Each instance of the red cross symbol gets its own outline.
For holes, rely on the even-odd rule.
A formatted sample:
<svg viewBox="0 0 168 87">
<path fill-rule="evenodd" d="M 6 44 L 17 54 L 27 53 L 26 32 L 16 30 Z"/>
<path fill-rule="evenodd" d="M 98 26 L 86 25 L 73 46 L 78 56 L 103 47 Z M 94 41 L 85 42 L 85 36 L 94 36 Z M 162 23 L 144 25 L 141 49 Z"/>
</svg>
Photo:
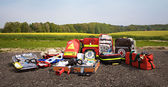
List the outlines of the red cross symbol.
<svg viewBox="0 0 168 87">
<path fill-rule="evenodd" d="M 123 53 L 124 52 L 120 51 L 120 55 L 123 55 Z"/>
</svg>

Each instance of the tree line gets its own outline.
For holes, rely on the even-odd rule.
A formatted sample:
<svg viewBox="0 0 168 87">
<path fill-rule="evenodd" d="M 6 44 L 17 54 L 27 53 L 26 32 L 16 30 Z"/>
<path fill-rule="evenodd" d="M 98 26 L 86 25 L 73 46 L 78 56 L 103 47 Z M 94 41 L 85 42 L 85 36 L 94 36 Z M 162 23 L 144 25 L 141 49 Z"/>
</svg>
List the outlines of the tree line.
<svg viewBox="0 0 168 87">
<path fill-rule="evenodd" d="M 128 26 L 114 25 L 102 23 L 98 23 L 96 22 L 88 23 L 72 24 L 68 24 L 60 25 L 48 22 L 42 23 L 33 23 L 29 24 L 26 22 L 21 23 L 19 22 L 7 22 L 4 27 L 1 31 L 1 32 L 6 33 L 11 33 L 32 32 L 70 32 L 87 33 L 97 33 L 95 34 L 104 33 L 111 33 L 115 32 L 130 31 L 143 31 L 160 30 L 168 30 L 168 24 L 163 24 L 147 25 L 130 25 Z"/>
</svg>

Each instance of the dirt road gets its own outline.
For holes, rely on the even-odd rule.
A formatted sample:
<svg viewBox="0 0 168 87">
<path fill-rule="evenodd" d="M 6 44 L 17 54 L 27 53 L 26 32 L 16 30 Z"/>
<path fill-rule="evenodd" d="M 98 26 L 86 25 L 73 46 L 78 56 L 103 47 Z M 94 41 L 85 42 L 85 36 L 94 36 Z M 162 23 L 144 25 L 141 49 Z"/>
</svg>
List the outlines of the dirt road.
<svg viewBox="0 0 168 87">
<path fill-rule="evenodd" d="M 84 77 L 73 74 L 68 75 L 65 73 L 60 76 L 55 75 L 55 73 L 50 71 L 49 68 L 31 70 L 23 72 L 15 72 L 11 66 L 10 65 L 11 57 L 17 54 L 22 54 L 20 53 L 11 52 L 5 53 L 0 53 L 0 87 L 50 87 L 55 87 L 59 86 L 64 87 L 69 87 L 73 86 L 82 87 L 102 87 L 104 86 L 111 87 L 109 86 L 130 87 L 136 86 L 141 87 L 168 87 L 168 50 L 166 51 L 157 50 L 155 51 L 147 51 L 154 54 L 154 64 L 156 65 L 156 69 L 147 71 L 145 70 L 140 70 L 136 68 L 130 66 L 123 63 L 119 65 L 114 66 L 101 64 L 97 72 L 89 77 Z M 34 53 L 39 56 L 40 56 L 40 53 Z"/>
</svg>

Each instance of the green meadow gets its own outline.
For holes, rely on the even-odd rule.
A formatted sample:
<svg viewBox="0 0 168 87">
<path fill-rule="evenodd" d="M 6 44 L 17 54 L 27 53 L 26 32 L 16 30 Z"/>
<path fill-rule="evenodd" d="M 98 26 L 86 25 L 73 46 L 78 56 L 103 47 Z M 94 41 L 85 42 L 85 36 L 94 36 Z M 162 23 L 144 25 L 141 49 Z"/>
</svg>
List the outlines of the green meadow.
<svg viewBox="0 0 168 87">
<path fill-rule="evenodd" d="M 95 34 L 79 33 L 0 33 L 0 48 L 33 48 L 31 49 L 38 48 L 44 48 L 61 47 L 66 47 L 67 40 L 68 41 L 74 39 L 83 39 L 83 38 L 92 36 L 97 37 L 99 36 L 99 34 Z M 113 33 L 108 34 L 111 35 L 113 38 L 114 41 L 117 38 L 125 37 L 129 37 L 134 38 L 137 42 L 137 47 L 150 46 L 168 46 L 168 31 L 131 31 L 127 32 L 123 32 Z"/>
</svg>

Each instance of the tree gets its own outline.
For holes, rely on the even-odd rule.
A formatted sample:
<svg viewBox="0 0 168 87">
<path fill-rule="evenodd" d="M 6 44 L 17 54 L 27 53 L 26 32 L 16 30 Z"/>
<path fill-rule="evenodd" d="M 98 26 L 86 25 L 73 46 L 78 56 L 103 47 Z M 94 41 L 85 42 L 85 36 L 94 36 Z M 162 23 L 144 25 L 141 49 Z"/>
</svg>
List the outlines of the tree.
<svg viewBox="0 0 168 87">
<path fill-rule="evenodd" d="M 70 28 L 66 25 L 62 25 L 62 28 L 63 32 L 70 32 Z"/>
<path fill-rule="evenodd" d="M 98 33 L 96 34 L 102 33 L 106 33 L 104 34 L 108 33 L 128 31 L 140 31 L 149 30 L 147 31 L 156 30 L 168 30 L 168 24 L 163 24 L 147 25 L 130 25 L 128 26 L 114 25 L 102 23 L 98 23 L 96 22 L 88 23 L 72 24 L 59 25 L 52 23 L 48 22 L 44 23 L 35 23 L 29 24 L 26 22 L 21 23 L 17 22 L 6 22 L 6 23 L 2 31 L 3 32 L 10 32 L 8 33 L 13 32 L 71 32 L 88 33 Z"/>
<path fill-rule="evenodd" d="M 18 22 L 7 22 L 5 25 L 3 32 L 10 32 L 8 33 L 17 32 L 21 32 L 20 23 Z"/>
<path fill-rule="evenodd" d="M 97 34 L 101 33 L 100 24 L 96 23 L 95 28 L 95 33 Z"/>
<path fill-rule="evenodd" d="M 73 25 L 74 24 L 68 24 L 65 26 L 69 27 L 71 33 L 72 32 L 77 32 Z"/>
<path fill-rule="evenodd" d="M 50 32 L 57 32 L 56 27 L 57 26 L 53 23 L 50 23 Z"/>
<path fill-rule="evenodd" d="M 127 27 L 129 31 L 136 31 L 137 30 L 135 25 L 130 25 Z"/>
<path fill-rule="evenodd" d="M 50 24 L 51 23 L 47 22 L 43 24 L 44 28 L 44 30 L 42 31 L 46 32 L 50 32 Z"/>
<path fill-rule="evenodd" d="M 6 33 L 7 32 L 12 32 L 12 27 L 11 22 L 7 22 L 4 27 L 4 30 L 2 32 Z"/>
<path fill-rule="evenodd" d="M 32 32 L 32 30 L 28 24 L 27 22 L 23 22 L 25 23 L 21 23 L 21 32 Z"/>
<path fill-rule="evenodd" d="M 88 32 L 86 33 L 95 33 L 95 23 L 91 23 L 88 25 L 89 29 L 88 27 Z"/>
<path fill-rule="evenodd" d="M 3 28 L 0 28 L 0 34 L 3 30 Z"/>
<path fill-rule="evenodd" d="M 40 23 L 32 23 L 31 25 L 32 29 L 36 32 L 44 32 L 42 28 L 42 24 Z"/>
<path fill-rule="evenodd" d="M 61 25 L 59 25 L 58 30 L 58 32 L 63 32 L 63 26 Z"/>
</svg>

